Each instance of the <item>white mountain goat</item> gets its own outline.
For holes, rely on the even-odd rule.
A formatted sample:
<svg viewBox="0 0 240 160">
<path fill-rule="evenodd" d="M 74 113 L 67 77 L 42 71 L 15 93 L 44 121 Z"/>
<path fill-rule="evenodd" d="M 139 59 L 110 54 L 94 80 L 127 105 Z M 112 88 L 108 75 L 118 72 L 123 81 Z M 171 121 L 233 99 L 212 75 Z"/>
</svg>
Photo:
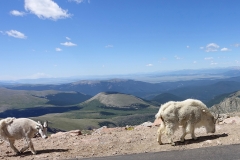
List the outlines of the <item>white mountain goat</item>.
<svg viewBox="0 0 240 160">
<path fill-rule="evenodd" d="M 182 126 L 183 134 L 180 139 L 183 143 L 185 137 L 187 133 L 191 133 L 192 138 L 196 140 L 197 138 L 194 133 L 195 128 L 198 127 L 204 126 L 208 134 L 210 132 L 213 133 L 215 132 L 215 126 L 216 120 L 213 115 L 212 115 L 208 109 L 205 104 L 198 100 L 192 99 L 187 99 L 187 100 L 179 102 L 170 101 L 162 105 L 161 106 L 158 112 L 155 116 L 158 120 L 159 118 L 163 121 L 162 122 L 158 130 L 158 136 L 157 140 L 159 144 L 162 144 L 161 137 L 161 136 L 164 132 L 168 137 L 172 145 L 176 145 L 173 141 L 172 136 L 179 126 Z"/>
<path fill-rule="evenodd" d="M 17 118 L 19 119 L 13 118 L 8 118 L 0 120 L 0 133 L 1 139 L 9 143 L 10 147 L 18 154 L 22 153 L 29 148 L 33 154 L 36 154 L 36 152 L 33 146 L 31 139 L 32 138 L 38 133 L 40 134 L 43 139 L 47 138 L 47 122 L 43 122 L 45 123 L 43 125 L 30 119 L 26 118 Z M 14 145 L 15 140 L 23 139 L 23 137 L 26 141 L 26 145 L 20 151 L 20 153 L 18 150 Z"/>
</svg>

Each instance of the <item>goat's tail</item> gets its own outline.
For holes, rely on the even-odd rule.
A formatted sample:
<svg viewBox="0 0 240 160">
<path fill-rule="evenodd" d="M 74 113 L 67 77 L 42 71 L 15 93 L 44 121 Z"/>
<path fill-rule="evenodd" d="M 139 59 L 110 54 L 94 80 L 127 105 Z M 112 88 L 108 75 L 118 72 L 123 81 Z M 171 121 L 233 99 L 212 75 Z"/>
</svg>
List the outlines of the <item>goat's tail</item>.
<svg viewBox="0 0 240 160">
<path fill-rule="evenodd" d="M 14 117 L 10 117 L 8 118 L 3 119 L 0 121 L 0 125 L 1 129 L 7 125 L 11 124 L 15 119 Z"/>
</svg>

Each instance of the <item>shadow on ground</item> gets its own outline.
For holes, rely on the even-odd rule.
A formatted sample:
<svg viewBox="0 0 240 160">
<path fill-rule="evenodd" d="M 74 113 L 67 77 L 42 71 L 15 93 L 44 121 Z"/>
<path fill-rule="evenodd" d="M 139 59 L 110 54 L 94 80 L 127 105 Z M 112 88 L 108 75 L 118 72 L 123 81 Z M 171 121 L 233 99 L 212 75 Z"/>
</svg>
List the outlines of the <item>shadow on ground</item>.
<svg viewBox="0 0 240 160">
<path fill-rule="evenodd" d="M 176 140 L 175 145 L 183 145 L 197 143 L 204 142 L 204 141 L 217 139 L 222 137 L 226 137 L 229 135 L 225 133 L 222 134 L 210 135 L 197 137 L 197 140 L 192 139 L 188 139 L 183 142 L 179 141 L 177 141 Z"/>
<path fill-rule="evenodd" d="M 46 149 L 44 150 L 37 150 L 37 155 L 45 154 L 49 153 L 58 152 L 66 152 L 69 150 L 67 149 Z M 18 157 L 18 156 L 22 157 L 29 156 L 33 155 L 31 151 L 27 151 L 18 155 L 8 155 L 8 157 Z"/>
</svg>

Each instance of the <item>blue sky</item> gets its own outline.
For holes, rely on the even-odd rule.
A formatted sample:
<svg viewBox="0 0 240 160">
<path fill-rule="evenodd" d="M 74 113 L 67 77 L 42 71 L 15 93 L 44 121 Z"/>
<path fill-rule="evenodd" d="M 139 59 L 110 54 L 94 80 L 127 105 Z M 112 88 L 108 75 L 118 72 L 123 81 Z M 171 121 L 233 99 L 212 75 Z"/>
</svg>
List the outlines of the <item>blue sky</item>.
<svg viewBox="0 0 240 160">
<path fill-rule="evenodd" d="M 0 80 L 12 80 L 30 78 L 40 78 L 61 77 L 95 75 L 107 75 L 120 74 L 143 73 L 184 69 L 197 69 L 218 67 L 239 66 L 240 56 L 240 0 L 203 0 L 199 1 L 187 0 L 0 0 Z"/>
</svg>

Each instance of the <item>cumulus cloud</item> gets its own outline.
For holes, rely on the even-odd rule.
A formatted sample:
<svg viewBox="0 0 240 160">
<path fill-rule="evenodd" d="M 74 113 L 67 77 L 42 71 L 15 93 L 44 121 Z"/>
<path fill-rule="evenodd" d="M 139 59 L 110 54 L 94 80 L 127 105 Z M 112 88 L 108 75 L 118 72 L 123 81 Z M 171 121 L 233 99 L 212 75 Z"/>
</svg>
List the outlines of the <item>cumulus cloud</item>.
<svg viewBox="0 0 240 160">
<path fill-rule="evenodd" d="M 105 48 L 113 48 L 113 45 L 106 45 Z"/>
<path fill-rule="evenodd" d="M 209 52 L 214 52 L 218 50 L 219 46 L 215 43 L 211 43 L 206 46 L 206 50 L 204 51 Z"/>
<path fill-rule="evenodd" d="M 59 19 L 67 18 L 71 17 L 71 14 L 68 14 L 68 11 L 63 9 L 60 7 L 59 7 L 57 3 L 56 3 L 52 0 L 25 0 L 25 10 L 31 12 L 33 14 L 37 15 L 39 18 L 44 19 L 58 20 Z"/>
<path fill-rule="evenodd" d="M 150 67 L 154 66 L 152 65 L 154 64 L 148 64 L 145 66 Z"/>
<path fill-rule="evenodd" d="M 71 40 L 71 38 L 67 37 L 66 38 L 67 40 Z"/>
<path fill-rule="evenodd" d="M 7 35 L 15 38 L 26 39 L 27 37 L 22 33 L 18 31 L 14 30 L 9 30 L 11 31 L 6 31 L 6 33 Z"/>
<path fill-rule="evenodd" d="M 60 43 L 61 45 L 70 47 L 72 46 L 76 46 L 78 45 L 71 42 L 66 42 L 64 43 Z"/>
<path fill-rule="evenodd" d="M 232 51 L 230 49 L 226 48 L 222 48 L 221 51 Z"/>
<path fill-rule="evenodd" d="M 54 49 L 59 52 L 59 51 L 63 51 L 61 50 L 63 49 L 59 48 Z"/>
<path fill-rule="evenodd" d="M 25 12 L 21 12 L 16 10 L 12 10 L 11 12 L 10 10 L 10 14 L 16 16 L 24 16 L 25 14 Z"/>
</svg>

